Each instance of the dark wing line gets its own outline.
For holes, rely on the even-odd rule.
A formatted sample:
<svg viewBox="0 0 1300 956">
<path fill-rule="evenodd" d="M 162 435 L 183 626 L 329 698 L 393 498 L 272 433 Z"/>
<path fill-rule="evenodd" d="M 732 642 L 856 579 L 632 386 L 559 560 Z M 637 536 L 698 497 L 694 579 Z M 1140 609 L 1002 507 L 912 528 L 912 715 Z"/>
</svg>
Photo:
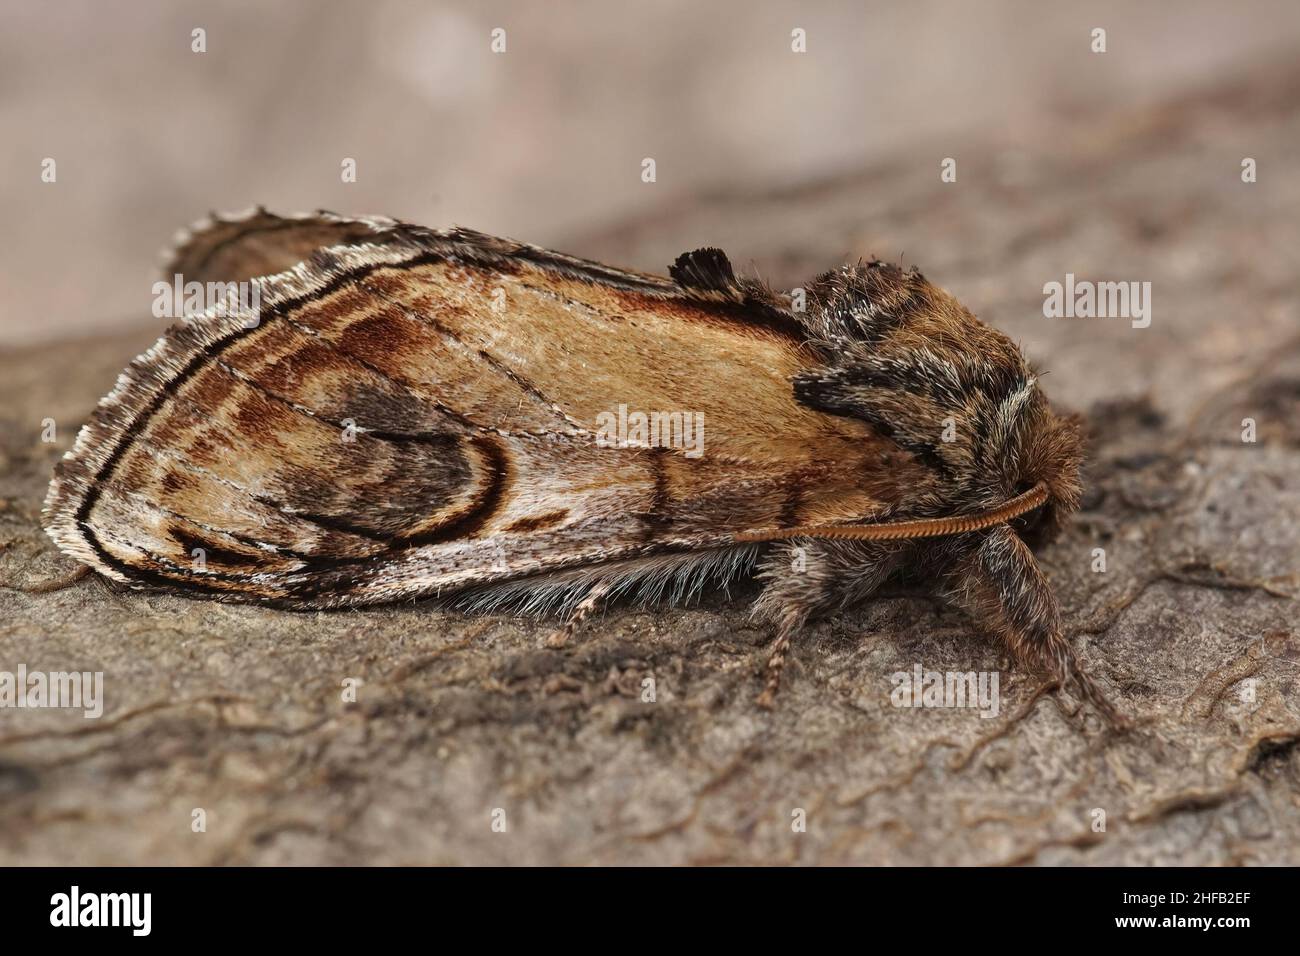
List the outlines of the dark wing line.
<svg viewBox="0 0 1300 956">
<path fill-rule="evenodd" d="M 218 358 L 215 364 L 243 384 L 275 402 L 303 416 L 322 423 L 342 432 L 345 428 L 342 422 L 325 416 L 271 389 L 242 370 Z M 356 428 L 357 435 L 395 445 L 415 444 L 444 445 L 450 440 L 459 439 L 459 434 L 452 432 L 394 432 L 367 428 L 359 423 Z"/>
<path fill-rule="evenodd" d="M 524 261 L 569 277 L 637 292 L 666 297 L 682 294 L 682 288 L 674 281 L 665 277 L 607 266 L 601 263 L 572 256 L 514 240 L 491 236 L 471 229 L 457 227 L 447 230 L 433 230 L 403 222 L 400 226 L 417 240 L 435 248 L 444 248 L 457 259 L 496 268 L 508 265 L 512 262 Z"/>
<path fill-rule="evenodd" d="M 363 278 L 357 281 L 358 287 L 396 308 L 409 318 L 432 329 L 448 341 L 454 342 L 468 354 L 477 358 L 490 370 L 510 380 L 545 410 L 556 415 L 569 427 L 583 433 L 589 431 L 565 413 L 529 380 L 483 349 L 470 346 L 453 331 L 431 316 L 367 284 Z"/>
<path fill-rule="evenodd" d="M 749 280 L 735 280 L 735 285 L 724 290 L 718 285 L 694 281 L 694 270 L 683 272 L 681 278 L 667 278 L 609 266 L 512 240 L 498 238 L 464 228 L 437 232 L 403 222 L 399 228 L 430 247 L 447 249 L 456 260 L 504 270 L 521 260 L 565 277 L 594 284 L 601 284 L 667 301 L 681 301 L 708 308 L 723 317 L 750 327 L 761 328 L 802 345 L 808 341 L 808 330 L 800 318 L 782 305 L 778 297 L 759 283 Z M 702 250 L 679 258 L 678 263 L 702 252 L 715 252 L 725 260 L 718 250 Z"/>
<path fill-rule="evenodd" d="M 248 547 L 261 550 L 268 549 L 273 553 L 302 561 L 310 560 L 308 555 L 289 548 L 278 546 L 244 534 L 211 526 L 190 516 L 178 513 L 148 498 L 138 491 L 128 488 L 113 481 L 108 485 L 117 495 L 131 500 L 143 509 L 155 512 L 170 519 L 192 525 L 209 534 L 227 537 Z"/>
<path fill-rule="evenodd" d="M 282 316 L 283 320 L 301 334 L 313 337 L 322 347 L 333 351 L 347 360 L 362 367 L 400 389 L 417 402 L 427 403 L 448 417 L 461 423 L 464 427 L 480 433 L 495 433 L 502 434 L 501 430 L 480 424 L 445 404 L 418 394 L 412 388 L 410 383 L 395 377 L 390 373 L 373 364 L 363 357 L 322 335 L 316 330 L 294 319 L 290 313 Z M 514 433 L 504 432 L 508 436 L 513 437 Z"/>
</svg>

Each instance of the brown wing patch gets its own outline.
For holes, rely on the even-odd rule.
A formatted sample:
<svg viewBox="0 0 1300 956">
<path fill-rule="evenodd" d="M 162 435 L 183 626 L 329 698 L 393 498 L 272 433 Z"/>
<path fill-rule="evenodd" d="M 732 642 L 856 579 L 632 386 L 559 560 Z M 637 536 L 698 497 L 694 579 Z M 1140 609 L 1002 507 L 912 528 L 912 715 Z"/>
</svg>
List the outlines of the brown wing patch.
<svg viewBox="0 0 1300 956">
<path fill-rule="evenodd" d="M 514 521 L 503 530 L 508 533 L 528 533 L 552 528 L 563 523 L 570 513 L 566 510 L 560 509 L 527 516 Z"/>
<path fill-rule="evenodd" d="M 375 271 L 317 301 L 308 302 L 287 316 L 292 323 L 316 335 L 319 340 L 432 406 L 453 411 L 464 422 L 480 429 L 540 432 L 566 426 L 564 421 L 480 348 L 465 341 L 459 333 L 473 317 L 450 306 L 418 314 L 405 307 L 405 303 L 382 290 L 393 290 L 397 275 L 416 284 L 437 275 L 434 265 Z"/>
<path fill-rule="evenodd" d="M 351 432 L 246 383 L 219 364 L 210 364 L 194 375 L 154 417 L 143 436 L 157 447 L 169 449 L 226 489 L 236 489 L 291 515 L 379 540 L 422 533 L 434 524 L 443 512 L 454 512 L 474 496 L 472 458 L 457 435 L 436 432 L 416 439 L 407 436 L 377 437 L 360 429 Z M 136 458 L 137 469 L 127 470 L 133 486 L 157 469 L 153 458 Z M 220 527 L 220 514 L 207 516 Z M 270 542 L 291 547 L 290 541 Z"/>
</svg>

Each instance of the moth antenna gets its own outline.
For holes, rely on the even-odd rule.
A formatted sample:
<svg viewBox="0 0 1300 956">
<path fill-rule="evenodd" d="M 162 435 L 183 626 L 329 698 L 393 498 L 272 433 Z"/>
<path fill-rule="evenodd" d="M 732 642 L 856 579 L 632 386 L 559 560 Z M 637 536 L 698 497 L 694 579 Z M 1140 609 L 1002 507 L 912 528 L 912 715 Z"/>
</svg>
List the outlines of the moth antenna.
<svg viewBox="0 0 1300 956">
<path fill-rule="evenodd" d="M 969 515 L 909 520 L 863 525 L 808 525 L 789 528 L 736 533 L 736 542 L 762 542 L 802 538 L 812 538 L 873 541 L 882 540 L 899 540 L 950 535 L 980 530 L 998 525 L 1040 507 L 1047 501 L 1049 494 L 1045 483 L 1039 482 L 1030 489 L 995 508 Z"/>
</svg>

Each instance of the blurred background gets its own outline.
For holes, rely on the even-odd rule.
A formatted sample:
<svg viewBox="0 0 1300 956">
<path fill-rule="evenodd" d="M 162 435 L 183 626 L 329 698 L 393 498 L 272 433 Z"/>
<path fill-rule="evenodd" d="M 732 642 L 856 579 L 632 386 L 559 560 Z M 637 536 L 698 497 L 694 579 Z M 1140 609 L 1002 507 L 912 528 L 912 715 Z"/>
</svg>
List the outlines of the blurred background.
<svg viewBox="0 0 1300 956">
<path fill-rule="evenodd" d="M 0 8 L 0 146 L 6 227 L 0 234 L 0 348 L 147 324 L 159 253 L 175 230 L 207 212 L 264 204 L 273 209 L 382 213 L 434 226 L 459 224 L 585 255 L 624 255 L 617 264 L 661 272 L 675 252 L 728 239 L 735 259 L 788 283 L 803 278 L 756 238 L 682 220 L 669 245 L 609 242 L 621 223 L 679 215 L 698 196 L 788 188 L 892 157 L 893 180 L 877 187 L 887 193 L 914 181 L 937 188 L 937 163 L 974 134 L 999 144 L 1007 177 L 1059 137 L 1076 112 L 1132 111 L 1205 79 L 1300 50 L 1300 5 L 1291 0 L 1062 4 L 1010 0 L 892 3 L 606 2 L 180 2 L 156 0 L 6 1 Z M 926 256 L 892 229 L 878 253 Z M 820 224 L 794 216 L 772 228 L 815 232 Z M 1108 53 L 1091 53 L 1090 30 L 1107 29 Z M 339 164 L 356 159 L 357 182 L 342 183 Z M 806 54 L 791 52 L 794 28 L 806 30 Z M 42 160 L 55 159 L 57 182 L 41 182 Z M 658 181 L 642 182 L 641 162 L 654 157 Z M 506 52 L 491 52 L 491 31 L 505 29 Z M 196 28 L 206 31 L 206 53 L 191 50 Z"/>
</svg>

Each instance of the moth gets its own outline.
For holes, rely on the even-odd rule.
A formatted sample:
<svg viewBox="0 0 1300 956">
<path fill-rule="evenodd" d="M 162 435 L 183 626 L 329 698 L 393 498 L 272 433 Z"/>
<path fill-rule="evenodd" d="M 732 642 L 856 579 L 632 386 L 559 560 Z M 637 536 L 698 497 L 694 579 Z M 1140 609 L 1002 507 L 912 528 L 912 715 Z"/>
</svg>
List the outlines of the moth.
<svg viewBox="0 0 1300 956">
<path fill-rule="evenodd" d="M 561 639 L 603 603 L 623 595 L 680 601 L 749 574 L 762 583 L 753 611 L 774 630 L 760 703 L 771 704 L 792 642 L 810 622 L 862 601 L 893 578 L 921 582 L 1003 642 L 1018 662 L 1067 686 L 1113 721 L 1120 718 L 1064 637 L 1057 602 L 1030 549 L 1056 535 L 1080 502 L 1081 422 L 1055 413 L 1018 348 L 917 272 L 879 261 L 844 265 L 787 294 L 736 273 L 724 253 L 711 247 L 680 255 L 667 278 L 619 269 L 464 229 L 436 231 L 393 219 L 273 215 L 260 207 L 242 215 L 211 217 L 182 233 L 166 272 L 199 282 L 253 283 L 257 308 L 223 302 L 186 316 L 125 370 L 56 469 L 43 513 L 49 535 L 63 551 L 120 583 L 296 609 L 326 609 L 449 595 L 465 607 L 565 614 Z M 679 446 L 675 415 L 691 416 L 704 440 L 690 450 Z M 607 434 L 614 418 L 636 424 L 629 434 Z M 646 429 L 658 415 L 675 427 Z"/>
</svg>

